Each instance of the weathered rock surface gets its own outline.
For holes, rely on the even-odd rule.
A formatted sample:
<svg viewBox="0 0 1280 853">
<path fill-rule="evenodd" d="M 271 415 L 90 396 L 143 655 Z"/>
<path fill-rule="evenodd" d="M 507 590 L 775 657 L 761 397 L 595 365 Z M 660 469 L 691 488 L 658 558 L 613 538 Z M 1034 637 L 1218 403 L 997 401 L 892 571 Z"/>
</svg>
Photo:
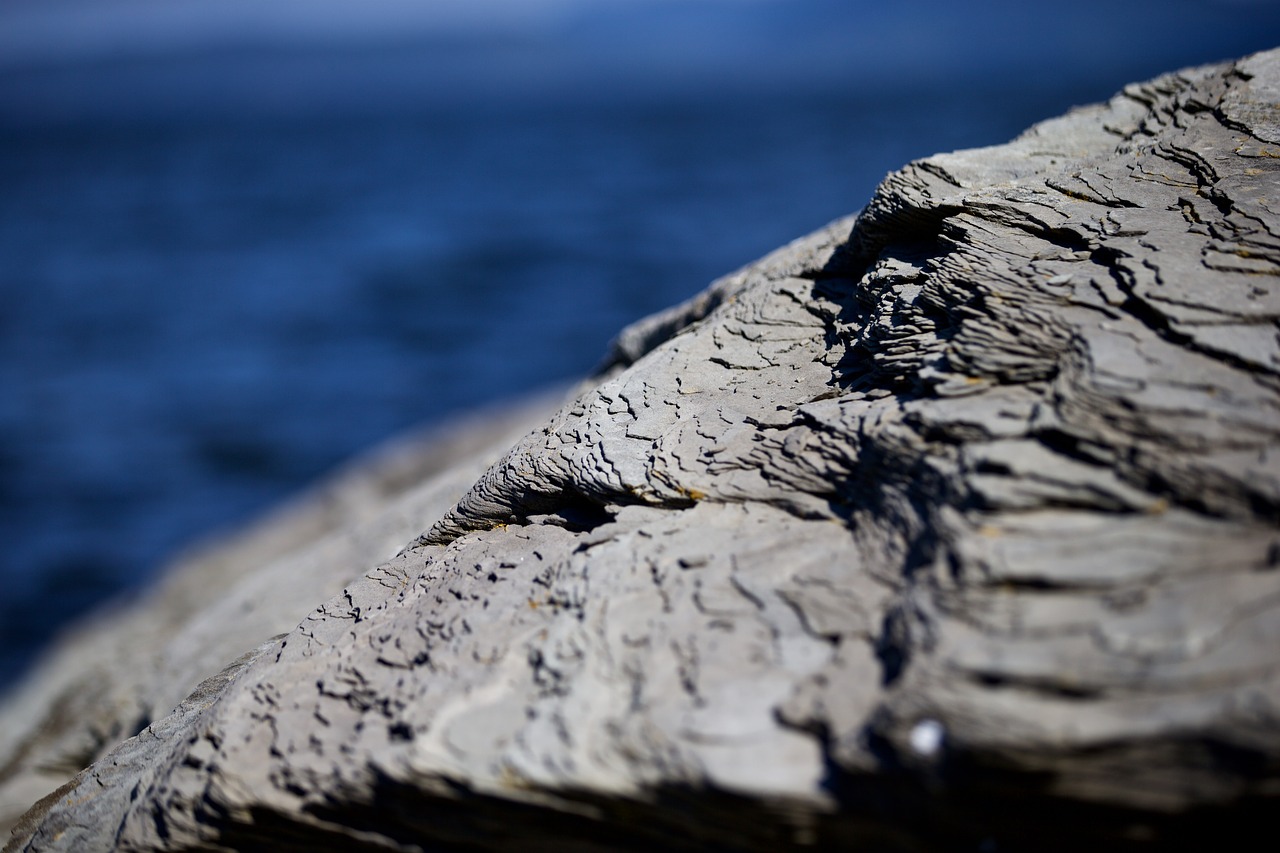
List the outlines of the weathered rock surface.
<svg viewBox="0 0 1280 853">
<path fill-rule="evenodd" d="M 554 411 L 556 400 L 531 401 L 462 419 L 456 424 L 399 439 L 375 451 L 237 536 L 193 549 L 145 597 L 95 618 L 62 640 L 29 681 L 0 708 L 0 835 L 37 799 L 70 780 L 80 770 L 175 707 L 202 682 L 253 647 L 295 627 L 321 601 L 340 593 L 345 585 L 394 554 L 429 521 L 443 513 L 511 442 Z"/>
<path fill-rule="evenodd" d="M 285 598 L 299 624 L 284 636 L 226 630 L 233 597 L 174 611 L 177 670 L 116 692 L 127 713 L 74 711 L 116 722 L 61 765 L 98 755 L 137 720 L 177 707 L 104 755 L 26 817 L 10 846 L 17 850 L 418 850 L 471 847 L 776 849 L 795 844 L 1028 849 L 1231 843 L 1280 801 L 1280 51 L 1131 86 L 1111 101 L 1037 126 L 1009 145 L 927 158 L 890 176 L 858 218 L 836 223 L 715 284 L 697 299 L 623 332 L 606 368 L 567 405 L 508 450 L 450 508 L 433 502 L 476 473 L 454 467 L 424 478 L 408 547 L 377 567 L 364 551 L 321 569 L 316 584 L 275 583 L 232 550 L 227 557 L 255 602 Z M 28 720 L 59 707 L 55 690 L 17 697 Z M 305 536 L 266 563 L 309 562 Z M 168 689 L 193 686 L 195 673 L 212 675 L 182 702 Z M 339 576 L 346 585 L 316 609 L 309 606 Z M 34 735 L 22 734 L 3 747 L 19 756 Z M 83 673 L 60 689 L 88 691 Z"/>
</svg>

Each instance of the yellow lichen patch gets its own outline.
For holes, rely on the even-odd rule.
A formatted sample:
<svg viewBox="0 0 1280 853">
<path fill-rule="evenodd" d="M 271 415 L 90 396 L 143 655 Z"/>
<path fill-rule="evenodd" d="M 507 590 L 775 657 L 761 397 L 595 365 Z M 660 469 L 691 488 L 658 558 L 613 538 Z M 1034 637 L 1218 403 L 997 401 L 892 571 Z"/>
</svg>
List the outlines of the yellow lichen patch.
<svg viewBox="0 0 1280 853">
<path fill-rule="evenodd" d="M 530 781 L 510 764 L 504 761 L 500 766 L 499 775 L 499 780 L 501 784 L 509 788 L 522 789 L 528 789 L 531 785 Z"/>
<path fill-rule="evenodd" d="M 1085 193 L 1066 187 L 1054 187 L 1060 192 L 1070 198 L 1080 201 L 1097 204 L 1098 199 Z"/>
</svg>

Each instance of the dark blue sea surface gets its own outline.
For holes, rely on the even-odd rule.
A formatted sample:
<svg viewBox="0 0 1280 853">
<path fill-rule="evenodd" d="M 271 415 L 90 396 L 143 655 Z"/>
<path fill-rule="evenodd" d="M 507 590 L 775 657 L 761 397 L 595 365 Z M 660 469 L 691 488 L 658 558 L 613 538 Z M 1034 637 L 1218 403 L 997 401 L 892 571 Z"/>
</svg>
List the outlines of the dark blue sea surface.
<svg viewBox="0 0 1280 853">
<path fill-rule="evenodd" d="M 180 56 L 87 57 L 47 65 L 0 62 L 0 686 L 9 683 L 65 620 L 108 597 L 139 588 L 174 550 L 198 536 L 242 522 L 357 452 L 401 430 L 589 372 L 624 324 L 694 294 L 714 278 L 863 205 L 885 172 L 935 151 L 1002 142 L 1033 121 L 1108 95 L 1131 78 L 1265 47 L 1280 15 L 1249 5 L 1260 26 L 1200 29 L 1198 46 L 1139 44 L 1126 56 L 1108 55 L 1104 35 L 1071 67 L 1035 61 L 1055 41 L 1043 33 L 1011 37 L 992 58 L 979 40 L 968 63 L 901 62 L 884 75 L 869 70 L 898 52 L 854 32 L 864 9 L 814 2 L 734 4 L 775 18 L 740 19 L 733 50 L 681 24 L 646 67 L 644 43 L 673 24 L 638 13 L 578 21 L 559 35 L 482 42 L 407 41 L 388 46 L 214 47 Z M 945 34 L 888 27 L 881 38 L 924 57 Z"/>
</svg>

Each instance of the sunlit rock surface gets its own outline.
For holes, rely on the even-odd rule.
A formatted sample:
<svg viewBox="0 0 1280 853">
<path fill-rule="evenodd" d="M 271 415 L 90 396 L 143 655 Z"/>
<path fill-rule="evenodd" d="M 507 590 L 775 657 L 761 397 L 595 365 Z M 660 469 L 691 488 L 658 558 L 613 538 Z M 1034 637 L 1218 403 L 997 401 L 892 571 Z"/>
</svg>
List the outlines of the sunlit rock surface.
<svg viewBox="0 0 1280 853">
<path fill-rule="evenodd" d="M 622 332 L 604 369 L 551 417 L 524 412 L 525 433 L 479 436 L 457 463 L 426 465 L 376 512 L 347 512 L 323 534 L 290 536 L 263 552 L 233 545 L 180 569 L 150 601 L 81 633 L 7 711 L 0 762 L 6 799 L 46 792 L 82 763 L 94 763 L 25 816 L 10 845 L 16 850 L 427 850 L 456 845 L 503 849 L 778 849 L 793 845 L 1034 850 L 1222 844 L 1263 822 L 1280 798 L 1280 51 L 1131 86 L 1111 101 L 1038 125 L 1007 146 L 930 157 L 889 176 L 858 218 L 837 222 L 714 284 L 698 298 Z"/>
</svg>

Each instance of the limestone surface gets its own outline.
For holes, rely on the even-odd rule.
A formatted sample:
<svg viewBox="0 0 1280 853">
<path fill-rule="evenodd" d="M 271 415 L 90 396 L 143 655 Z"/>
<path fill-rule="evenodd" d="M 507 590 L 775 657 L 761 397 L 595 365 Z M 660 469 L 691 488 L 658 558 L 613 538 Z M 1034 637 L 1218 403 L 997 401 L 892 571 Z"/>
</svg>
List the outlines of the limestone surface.
<svg viewBox="0 0 1280 853">
<path fill-rule="evenodd" d="M 421 501 L 394 557 L 348 553 L 341 591 L 313 598 L 280 637 L 219 633 L 215 613 L 193 605 L 173 617 L 205 639 L 208 654 L 183 657 L 185 700 L 152 686 L 129 687 L 121 703 L 148 701 L 136 737 L 123 722 L 69 758 L 97 759 L 25 816 L 7 849 L 37 851 L 572 849 L 1138 849 L 1231 844 L 1265 825 L 1280 792 L 1280 50 L 1130 86 L 1110 101 L 1037 125 L 1008 145 L 929 157 L 887 177 L 865 209 L 716 282 L 697 298 L 623 331 L 600 373 L 524 437 L 495 437 L 493 465 L 424 470 L 416 490 L 437 500 L 463 479 L 472 485 L 447 505 Z M 239 583 L 266 583 L 254 601 L 300 600 L 246 562 Z M 305 536 L 267 561 L 309 561 Z M 46 691 L 23 708 L 50 717 L 58 706 Z"/>
</svg>

